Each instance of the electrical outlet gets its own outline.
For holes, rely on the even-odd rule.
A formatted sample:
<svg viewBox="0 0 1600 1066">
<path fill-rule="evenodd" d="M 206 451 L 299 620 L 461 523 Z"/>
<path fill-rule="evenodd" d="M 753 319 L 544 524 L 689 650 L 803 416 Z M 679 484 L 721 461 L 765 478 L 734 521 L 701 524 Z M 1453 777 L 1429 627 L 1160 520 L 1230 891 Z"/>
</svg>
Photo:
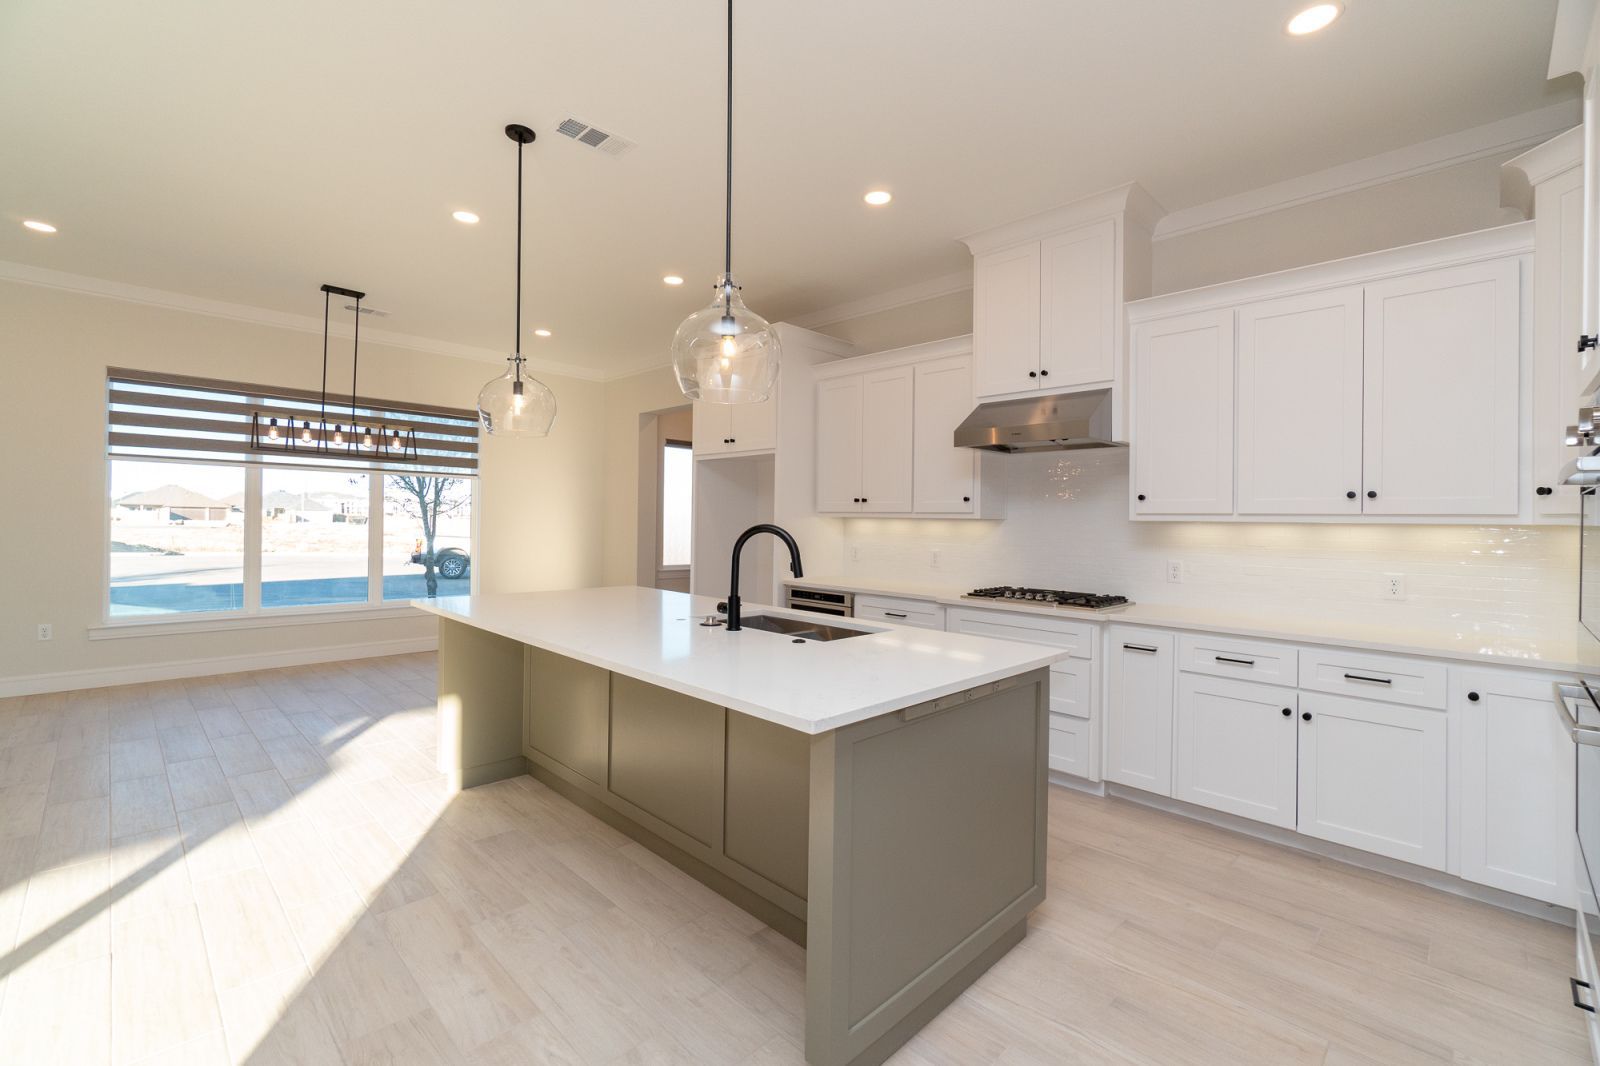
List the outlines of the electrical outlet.
<svg viewBox="0 0 1600 1066">
<path fill-rule="evenodd" d="M 850 560 L 853 564 L 859 562 L 860 556 L 859 546 L 855 545 L 851 545 L 849 550 Z"/>
<path fill-rule="evenodd" d="M 37 625 L 37 641 L 49 641 L 53 639 L 53 625 L 48 623 L 42 623 Z"/>
<path fill-rule="evenodd" d="M 1385 597 L 1392 599 L 1406 599 L 1405 579 L 1403 575 L 1387 575 L 1385 579 Z"/>
<path fill-rule="evenodd" d="M 936 571 L 940 569 L 941 557 L 941 553 L 939 549 L 930 549 L 930 569 Z"/>
<path fill-rule="evenodd" d="M 1170 583 L 1182 583 L 1184 579 L 1184 567 L 1181 560 L 1168 560 L 1167 565 L 1167 581 Z"/>
</svg>

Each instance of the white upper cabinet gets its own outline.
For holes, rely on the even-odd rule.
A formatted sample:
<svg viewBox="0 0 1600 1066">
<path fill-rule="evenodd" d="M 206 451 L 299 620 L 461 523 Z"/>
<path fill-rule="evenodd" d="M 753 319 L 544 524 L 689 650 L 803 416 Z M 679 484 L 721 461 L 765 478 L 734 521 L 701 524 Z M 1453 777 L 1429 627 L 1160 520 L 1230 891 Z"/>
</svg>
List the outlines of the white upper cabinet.
<svg viewBox="0 0 1600 1066">
<path fill-rule="evenodd" d="M 974 349 L 982 354 L 978 364 L 978 395 L 986 396 L 1010 393 L 1036 388 L 1038 383 L 1040 328 L 1040 245 L 1036 242 L 978 257 L 974 264 Z"/>
<path fill-rule="evenodd" d="M 1132 486 L 1134 514 L 1227 514 L 1233 512 L 1234 386 L 1234 312 L 1230 309 L 1188 315 L 1141 324 L 1134 332 L 1132 360 L 1133 424 Z"/>
<path fill-rule="evenodd" d="M 824 512 L 848 512 L 861 510 L 863 406 L 863 382 L 859 375 L 820 380 L 816 387 L 816 476 L 817 510 Z"/>
<path fill-rule="evenodd" d="M 1002 518 L 1004 499 L 997 486 L 985 493 L 985 481 L 998 481 L 993 454 L 953 445 L 955 429 L 974 409 L 970 339 L 962 337 L 864 356 L 834 365 L 818 376 L 816 406 L 816 510 L 822 514 L 899 515 L 956 518 Z"/>
<path fill-rule="evenodd" d="M 1245 305 L 1238 310 L 1237 512 L 1242 515 L 1360 514 L 1362 509 L 1362 289 L 1348 287 Z"/>
<path fill-rule="evenodd" d="M 773 451 L 776 439 L 776 402 L 774 397 L 757 404 L 717 404 L 695 400 L 693 419 L 693 451 L 697 458 L 720 455 L 746 454 Z"/>
<path fill-rule="evenodd" d="M 914 367 L 907 364 L 867 373 L 862 377 L 861 484 L 861 511 L 877 513 L 903 513 L 912 511 L 913 471 L 913 421 Z"/>
<path fill-rule="evenodd" d="M 1106 220 L 1043 240 L 1039 254 L 1041 316 L 1037 387 L 1048 389 L 1111 383 L 1115 375 L 1117 329 L 1121 303 L 1116 289 L 1116 244 L 1114 222 Z"/>
<path fill-rule="evenodd" d="M 914 448 L 914 511 L 929 514 L 971 514 L 975 509 L 979 452 L 952 444 L 954 428 L 971 412 L 973 404 L 971 356 L 962 355 L 919 364 L 915 367 Z"/>
<path fill-rule="evenodd" d="M 1037 391 L 1060 392 L 1091 388 L 1115 388 L 1121 384 L 1122 303 L 1149 293 L 1150 232 L 1163 211 L 1138 185 L 1129 185 L 963 239 L 973 253 L 974 387 L 978 398 L 1015 396 Z M 1114 431 L 1120 430 L 1121 410 L 1118 406 Z"/>
<path fill-rule="evenodd" d="M 1499 259 L 1376 282 L 1366 287 L 1363 510 L 1367 514 L 1515 516 L 1519 510 L 1520 263 L 1514 259 Z"/>
</svg>

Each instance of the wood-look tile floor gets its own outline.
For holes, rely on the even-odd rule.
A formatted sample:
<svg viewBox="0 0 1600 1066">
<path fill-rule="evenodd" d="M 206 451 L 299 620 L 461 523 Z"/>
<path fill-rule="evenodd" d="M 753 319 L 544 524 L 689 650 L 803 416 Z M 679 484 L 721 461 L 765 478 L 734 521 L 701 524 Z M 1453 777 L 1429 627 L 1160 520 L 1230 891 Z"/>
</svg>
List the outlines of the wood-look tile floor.
<svg viewBox="0 0 1600 1066">
<path fill-rule="evenodd" d="M 492 1064 L 801 1064 L 803 952 L 638 846 L 524 777 L 447 798 L 436 770 L 432 657 L 412 656 L 0 701 L 0 1064 Z M 1570 930 L 1132 805 L 1053 789 L 1049 894 L 1024 941 L 891 1060 L 897 1066 L 1090 1063 L 1219 1064 L 1587 1063 L 1580 1015 L 1566 1003 Z"/>
</svg>

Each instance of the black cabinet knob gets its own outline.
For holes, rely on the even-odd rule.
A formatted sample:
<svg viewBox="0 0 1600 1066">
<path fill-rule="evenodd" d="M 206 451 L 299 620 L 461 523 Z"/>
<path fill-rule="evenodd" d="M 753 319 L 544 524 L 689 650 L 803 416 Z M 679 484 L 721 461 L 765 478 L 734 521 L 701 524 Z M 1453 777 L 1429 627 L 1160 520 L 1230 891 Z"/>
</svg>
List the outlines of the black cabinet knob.
<svg viewBox="0 0 1600 1066">
<path fill-rule="evenodd" d="M 1303 720 L 1308 721 L 1312 720 L 1312 714 L 1308 711 L 1304 712 L 1303 711 L 1301 716 Z"/>
<path fill-rule="evenodd" d="M 1282 709 L 1282 715 L 1285 717 L 1292 717 L 1292 709 L 1287 707 Z"/>
<path fill-rule="evenodd" d="M 1357 498 L 1357 492 L 1353 490 L 1346 492 L 1346 498 L 1353 500 Z"/>
<path fill-rule="evenodd" d="M 1041 377 L 1047 377 L 1049 372 L 1047 369 L 1043 369 L 1039 372 Z"/>
<path fill-rule="evenodd" d="M 1474 691 L 1468 693 L 1468 700 L 1472 702 L 1478 702 L 1480 699 L 1480 694 Z"/>
<path fill-rule="evenodd" d="M 860 498 L 856 497 L 857 498 L 853 498 L 853 502 L 858 503 L 862 502 Z"/>
<path fill-rule="evenodd" d="M 863 497 L 859 501 L 863 503 L 869 502 L 867 498 Z"/>
<path fill-rule="evenodd" d="M 969 496 L 964 496 L 963 498 L 963 502 L 971 502 L 971 497 Z"/>
<path fill-rule="evenodd" d="M 1553 494 L 1553 488 L 1544 486 L 1536 488 L 1536 494 L 1540 496 L 1549 496 Z"/>
<path fill-rule="evenodd" d="M 1147 497 L 1143 494 L 1137 494 L 1137 501 L 1145 501 Z"/>
<path fill-rule="evenodd" d="M 1369 490 L 1365 493 L 1368 499 L 1377 499 L 1378 493 L 1374 490 Z"/>
<path fill-rule="evenodd" d="M 728 442 L 731 443 L 736 443 L 736 439 L 734 438 L 730 438 Z"/>
<path fill-rule="evenodd" d="M 1037 372 L 1031 371 L 1027 374 L 1031 378 L 1037 378 L 1038 376 Z"/>
</svg>

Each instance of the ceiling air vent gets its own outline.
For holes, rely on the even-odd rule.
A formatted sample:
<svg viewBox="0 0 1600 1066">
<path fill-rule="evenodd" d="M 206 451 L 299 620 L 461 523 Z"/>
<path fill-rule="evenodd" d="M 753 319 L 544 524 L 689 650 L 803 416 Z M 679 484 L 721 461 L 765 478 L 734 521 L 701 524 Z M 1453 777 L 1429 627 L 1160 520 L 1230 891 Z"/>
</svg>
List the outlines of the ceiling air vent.
<svg viewBox="0 0 1600 1066">
<path fill-rule="evenodd" d="M 557 128 L 558 132 L 581 143 L 613 155 L 622 155 L 634 147 L 634 143 L 570 117 L 561 122 Z"/>
</svg>

